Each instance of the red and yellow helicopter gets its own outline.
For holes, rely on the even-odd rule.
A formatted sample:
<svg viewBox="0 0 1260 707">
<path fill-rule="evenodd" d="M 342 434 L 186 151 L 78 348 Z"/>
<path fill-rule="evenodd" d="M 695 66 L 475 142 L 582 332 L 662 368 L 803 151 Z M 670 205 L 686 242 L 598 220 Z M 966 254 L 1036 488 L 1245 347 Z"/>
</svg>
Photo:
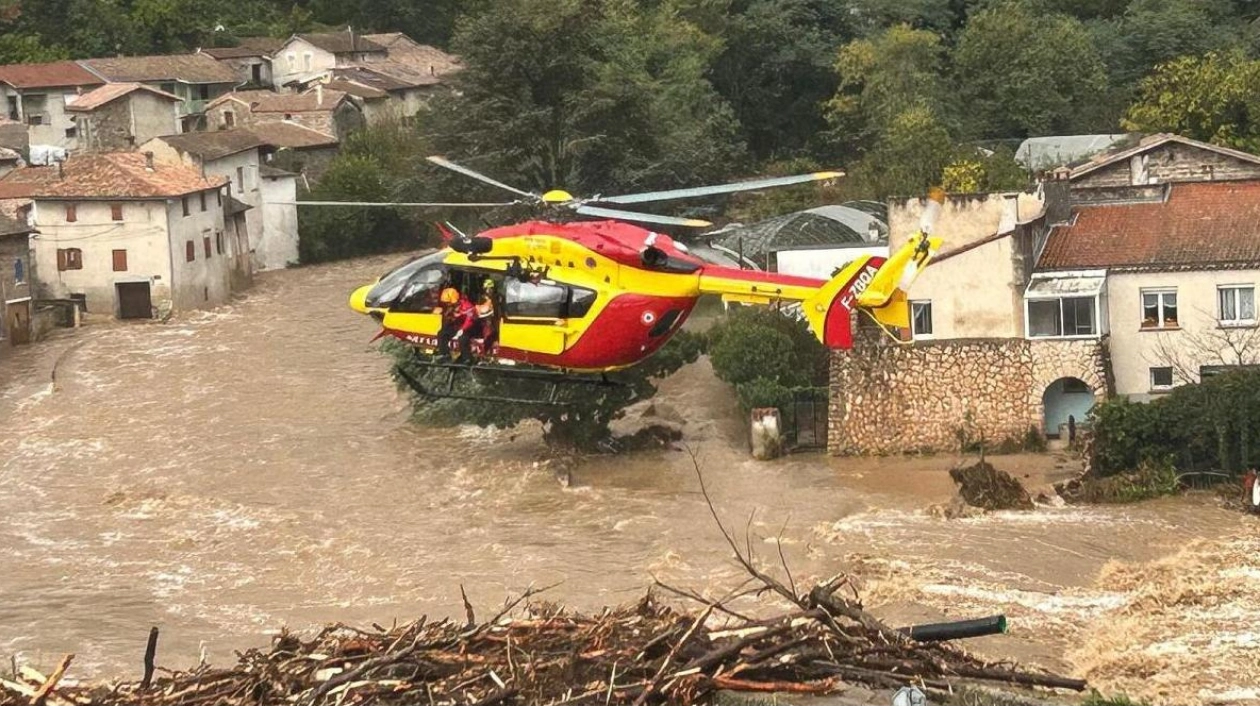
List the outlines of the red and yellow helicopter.
<svg viewBox="0 0 1260 707">
<path fill-rule="evenodd" d="M 453 287 L 475 302 L 489 281 L 494 287 L 497 340 L 491 351 L 482 351 L 482 341 L 473 339 L 473 351 L 490 366 L 525 364 L 535 372 L 579 378 L 584 374 L 602 374 L 635 365 L 654 353 L 679 330 L 702 295 L 717 295 L 727 302 L 764 305 L 798 303 L 811 331 L 828 347 L 843 349 L 852 346 L 852 314 L 863 310 L 884 327 L 909 328 L 908 287 L 941 246 L 941 239 L 930 234 L 930 220 L 902 247 L 887 258 L 862 254 L 828 281 L 727 267 L 703 261 L 670 236 L 623 222 L 627 220 L 697 227 L 708 222 L 627 211 L 594 205 L 640 203 L 774 187 L 840 177 L 840 172 L 825 172 L 705 187 L 580 200 L 561 190 L 535 196 L 437 156 L 430 161 L 514 193 L 533 202 L 615 220 L 556 222 L 534 220 L 484 231 L 475 236 L 455 235 L 443 249 L 416 258 L 351 294 L 350 308 L 380 320 L 383 336 L 391 336 L 427 352 L 437 350 L 441 322 L 439 293 Z M 930 204 L 938 210 L 944 193 L 933 191 Z M 453 394 L 453 372 L 445 393 L 451 397 L 473 397 Z"/>
</svg>

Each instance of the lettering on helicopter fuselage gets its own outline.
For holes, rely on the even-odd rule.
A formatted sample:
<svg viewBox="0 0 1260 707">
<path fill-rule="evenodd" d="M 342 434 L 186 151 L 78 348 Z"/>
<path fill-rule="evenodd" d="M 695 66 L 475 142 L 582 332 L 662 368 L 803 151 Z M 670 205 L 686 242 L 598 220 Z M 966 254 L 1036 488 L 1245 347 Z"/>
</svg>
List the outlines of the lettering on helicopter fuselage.
<svg viewBox="0 0 1260 707">
<path fill-rule="evenodd" d="M 854 301 L 869 285 L 878 271 L 878 266 L 868 262 L 854 280 L 840 301 L 840 304 L 847 310 L 851 310 Z"/>
</svg>

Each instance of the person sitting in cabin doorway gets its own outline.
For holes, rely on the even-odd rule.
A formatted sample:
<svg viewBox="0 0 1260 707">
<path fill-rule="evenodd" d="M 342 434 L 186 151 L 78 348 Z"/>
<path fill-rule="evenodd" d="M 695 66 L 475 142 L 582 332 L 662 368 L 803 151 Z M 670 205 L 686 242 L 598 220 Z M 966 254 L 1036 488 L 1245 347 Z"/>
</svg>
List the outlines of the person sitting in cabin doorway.
<svg viewBox="0 0 1260 707">
<path fill-rule="evenodd" d="M 494 348 L 497 344 L 498 331 L 495 302 L 496 288 L 494 280 L 488 278 L 483 283 L 481 299 L 476 306 L 476 314 L 482 340 L 482 360 L 488 360 L 493 354 Z"/>
<path fill-rule="evenodd" d="M 472 330 L 477 321 L 475 308 L 469 299 L 452 286 L 441 290 L 440 298 L 442 325 L 439 331 L 437 351 L 439 361 L 451 361 L 450 346 L 453 341 L 459 342 L 460 348 L 459 362 L 464 363 L 471 363 L 471 340 Z"/>
</svg>

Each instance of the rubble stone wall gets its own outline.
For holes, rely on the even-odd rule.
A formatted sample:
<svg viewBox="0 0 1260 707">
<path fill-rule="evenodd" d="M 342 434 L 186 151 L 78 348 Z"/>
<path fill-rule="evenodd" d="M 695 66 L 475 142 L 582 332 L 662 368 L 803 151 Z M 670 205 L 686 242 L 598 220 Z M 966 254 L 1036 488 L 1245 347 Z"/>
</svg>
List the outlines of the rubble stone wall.
<svg viewBox="0 0 1260 707">
<path fill-rule="evenodd" d="M 916 342 L 912 345 L 899 345 L 866 337 L 851 350 L 833 353 L 830 377 L 829 453 L 839 455 L 870 455 L 904 453 L 933 453 L 959 450 L 963 437 L 995 446 L 1007 440 L 1023 440 L 1031 427 L 1044 435 L 1042 397 L 1048 386 L 1063 377 L 1080 378 L 1100 397 L 1107 393 L 1106 348 L 1096 340 L 1042 342 L 1013 338 L 960 339 Z"/>
</svg>

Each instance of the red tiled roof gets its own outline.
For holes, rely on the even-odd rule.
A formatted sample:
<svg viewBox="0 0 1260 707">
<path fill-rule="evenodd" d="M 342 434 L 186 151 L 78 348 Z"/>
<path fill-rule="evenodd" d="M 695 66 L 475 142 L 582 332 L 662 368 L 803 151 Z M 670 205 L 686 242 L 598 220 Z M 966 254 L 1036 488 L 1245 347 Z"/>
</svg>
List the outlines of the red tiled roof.
<svg viewBox="0 0 1260 707">
<path fill-rule="evenodd" d="M 237 75 L 231 68 L 204 54 L 185 54 L 87 59 L 80 62 L 87 69 L 114 82 L 178 81 L 199 84 L 228 83 L 240 83 Z"/>
<path fill-rule="evenodd" d="M 13 64 L 0 66 L 0 81 L 20 89 L 25 88 L 42 88 L 80 86 L 98 86 L 105 82 L 100 78 L 73 61 L 66 60 L 47 63 L 29 64 Z"/>
<path fill-rule="evenodd" d="M 157 96 L 178 102 L 182 100 L 178 96 L 138 83 L 110 83 L 99 87 L 87 93 L 78 96 L 67 103 L 66 110 L 73 111 L 91 111 L 116 99 L 138 90 L 145 91 Z"/>
<path fill-rule="evenodd" d="M 1169 184 L 1170 193 L 1166 201 L 1075 207 L 1070 224 L 1053 228 L 1037 263 L 1038 270 L 1101 268 L 1140 270 L 1175 270 L 1260 265 L 1260 181 L 1223 181 Z"/>
<path fill-rule="evenodd" d="M 156 138 L 181 151 L 198 156 L 205 160 L 211 161 L 268 145 L 249 129 L 236 128 L 216 131 L 200 131 L 163 136 Z"/>
<path fill-rule="evenodd" d="M 79 199 L 120 198 L 136 199 L 173 197 L 223 186 L 228 181 L 221 177 L 204 178 L 196 171 L 187 167 L 156 162 L 152 170 L 147 168 L 145 155 L 138 153 L 85 153 L 69 156 L 60 169 L 56 166 L 23 167 L 11 172 L 0 179 L 0 198 L 56 198 Z"/>
<path fill-rule="evenodd" d="M 312 89 L 304 93 L 279 93 L 268 90 L 247 90 L 224 94 L 210 103 L 207 107 L 212 107 L 232 98 L 247 103 L 255 113 L 292 113 L 318 111 L 331 111 L 347 96 L 344 92 L 333 89 L 323 89 L 321 98 L 316 90 Z"/>
</svg>

